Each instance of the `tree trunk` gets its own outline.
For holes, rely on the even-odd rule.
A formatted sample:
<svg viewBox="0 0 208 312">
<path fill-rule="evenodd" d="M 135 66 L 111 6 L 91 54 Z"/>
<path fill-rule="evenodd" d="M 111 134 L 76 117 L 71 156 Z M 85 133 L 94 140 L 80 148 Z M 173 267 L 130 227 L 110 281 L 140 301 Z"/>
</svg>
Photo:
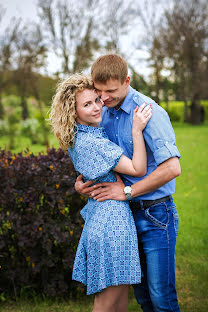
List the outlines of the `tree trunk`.
<svg viewBox="0 0 208 312">
<path fill-rule="evenodd" d="M 188 103 L 186 99 L 184 101 L 184 122 L 188 122 L 186 123 L 190 122 L 190 117 Z"/>
<path fill-rule="evenodd" d="M 200 98 L 198 93 L 194 95 L 192 100 L 191 107 L 191 123 L 194 124 L 200 124 L 201 122 L 201 115 L 200 111 L 201 113 Z"/>
<path fill-rule="evenodd" d="M 0 119 L 3 119 L 4 115 L 4 110 L 2 102 L 2 97 L 0 93 Z"/>
<path fill-rule="evenodd" d="M 21 97 L 22 112 L 22 119 L 25 120 L 27 119 L 29 114 L 28 113 L 28 109 L 26 101 L 24 97 Z"/>
<path fill-rule="evenodd" d="M 47 147 L 49 145 L 48 140 L 48 134 L 47 127 L 46 127 L 44 115 L 41 101 L 40 100 L 38 96 L 38 103 L 40 111 L 41 119 L 41 123 L 43 131 L 43 135 L 44 143 Z"/>
<path fill-rule="evenodd" d="M 49 145 L 48 138 L 48 131 L 46 126 L 44 113 L 42 104 L 40 98 L 38 90 L 36 83 L 38 81 L 35 80 L 31 81 L 31 83 L 32 85 L 35 98 L 37 99 L 40 112 L 41 120 L 40 119 L 43 132 L 43 137 L 44 143 L 47 147 Z"/>
</svg>

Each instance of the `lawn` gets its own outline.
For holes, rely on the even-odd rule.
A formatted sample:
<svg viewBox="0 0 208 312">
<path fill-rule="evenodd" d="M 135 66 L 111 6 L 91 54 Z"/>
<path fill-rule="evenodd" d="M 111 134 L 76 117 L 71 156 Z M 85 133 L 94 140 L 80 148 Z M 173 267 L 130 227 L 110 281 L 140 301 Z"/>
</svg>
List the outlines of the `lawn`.
<svg viewBox="0 0 208 312">
<path fill-rule="evenodd" d="M 177 244 L 176 253 L 176 279 L 179 301 L 182 312 L 208 312 L 208 270 L 207 266 L 208 252 L 207 243 L 208 245 L 208 233 L 207 229 L 208 215 L 208 184 L 207 180 L 208 166 L 207 156 L 208 148 L 208 125 L 194 127 L 189 125 L 179 124 L 174 124 L 175 133 L 176 133 L 177 144 L 182 156 L 181 160 L 182 174 L 177 180 L 176 187 L 176 193 L 174 197 L 178 209 L 180 220 L 180 227 Z M 0 307 L 0 311 L 5 312 L 54 312 L 58 311 L 67 312 L 85 312 L 92 311 L 92 297 L 88 298 L 83 298 L 76 301 L 68 300 L 64 301 L 40 300 L 36 297 L 31 301 L 20 299 L 15 303 L 10 301 L 2 304 Z M 129 303 L 129 312 L 140 311 L 131 291 Z M 31 149 L 34 153 L 38 152 L 37 145 L 34 150 L 31 146 Z M 53 141 L 56 147 L 58 145 Z M 4 145 L 0 144 L 3 148 Z"/>
</svg>

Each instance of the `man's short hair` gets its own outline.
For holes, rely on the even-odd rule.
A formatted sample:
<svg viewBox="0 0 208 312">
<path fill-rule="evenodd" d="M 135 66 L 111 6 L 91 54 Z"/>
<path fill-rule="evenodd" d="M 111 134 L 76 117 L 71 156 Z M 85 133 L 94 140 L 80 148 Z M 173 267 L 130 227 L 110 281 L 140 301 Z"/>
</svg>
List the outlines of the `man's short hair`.
<svg viewBox="0 0 208 312">
<path fill-rule="evenodd" d="M 105 83 L 110 79 L 114 79 L 118 80 L 123 84 L 128 74 L 128 66 L 126 61 L 120 56 L 116 54 L 108 54 L 106 55 L 100 56 L 93 64 L 91 68 L 91 75 L 94 82 L 98 82 Z"/>
</svg>

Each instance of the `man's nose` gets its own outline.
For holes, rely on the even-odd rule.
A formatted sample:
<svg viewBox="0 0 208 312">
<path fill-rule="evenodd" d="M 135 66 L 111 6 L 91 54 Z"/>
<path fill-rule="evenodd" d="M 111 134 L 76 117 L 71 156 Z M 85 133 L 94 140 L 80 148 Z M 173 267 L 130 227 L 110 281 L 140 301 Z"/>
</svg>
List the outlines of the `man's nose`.
<svg viewBox="0 0 208 312">
<path fill-rule="evenodd" d="M 105 101 L 109 98 L 109 94 L 108 96 L 105 92 L 101 92 L 100 96 L 103 101 Z"/>
</svg>

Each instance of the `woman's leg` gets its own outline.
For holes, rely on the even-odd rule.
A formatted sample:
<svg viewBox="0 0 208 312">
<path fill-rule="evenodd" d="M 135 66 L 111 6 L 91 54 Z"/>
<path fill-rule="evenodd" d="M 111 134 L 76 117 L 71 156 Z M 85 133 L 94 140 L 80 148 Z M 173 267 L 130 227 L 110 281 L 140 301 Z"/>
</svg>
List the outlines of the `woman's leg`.
<svg viewBox="0 0 208 312">
<path fill-rule="evenodd" d="M 127 312 L 128 308 L 128 285 L 120 285 L 118 286 L 112 286 L 108 287 L 101 292 L 96 294 L 95 297 L 94 303 L 93 312 Z"/>
<path fill-rule="evenodd" d="M 119 297 L 118 303 L 116 307 L 116 312 L 127 312 L 128 310 L 128 297 L 129 285 L 124 285 L 125 288 L 121 294 L 120 299 Z"/>
</svg>

